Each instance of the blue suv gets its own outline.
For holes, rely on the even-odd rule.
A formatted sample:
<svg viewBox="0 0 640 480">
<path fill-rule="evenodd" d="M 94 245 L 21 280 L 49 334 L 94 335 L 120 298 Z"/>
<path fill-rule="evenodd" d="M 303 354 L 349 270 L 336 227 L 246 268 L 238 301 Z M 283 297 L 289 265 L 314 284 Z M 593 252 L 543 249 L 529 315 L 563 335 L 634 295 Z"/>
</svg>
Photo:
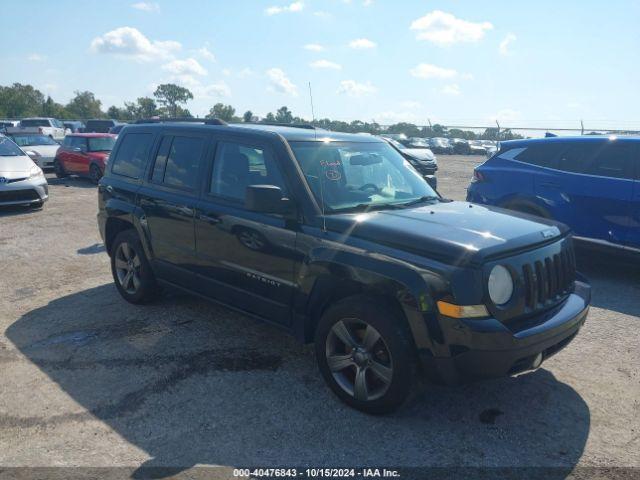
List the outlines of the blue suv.
<svg viewBox="0 0 640 480">
<path fill-rule="evenodd" d="M 502 142 L 499 151 L 483 164 L 476 168 L 467 196 L 468 201 L 483 204 L 493 205 L 557 220 L 569 225 L 575 233 L 575 238 L 597 244 L 619 248 L 640 253 L 640 137 L 581 136 L 521 140 Z"/>
</svg>

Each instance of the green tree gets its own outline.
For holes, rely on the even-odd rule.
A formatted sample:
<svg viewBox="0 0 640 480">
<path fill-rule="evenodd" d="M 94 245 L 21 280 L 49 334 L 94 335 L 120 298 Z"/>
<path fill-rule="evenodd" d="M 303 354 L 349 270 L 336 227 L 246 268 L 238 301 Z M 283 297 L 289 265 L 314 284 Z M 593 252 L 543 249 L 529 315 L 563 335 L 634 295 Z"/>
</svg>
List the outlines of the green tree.
<svg viewBox="0 0 640 480">
<path fill-rule="evenodd" d="M 265 116 L 264 121 L 268 123 L 275 123 L 276 121 L 276 119 L 273 113 L 270 112 Z"/>
<path fill-rule="evenodd" d="M 189 111 L 182 108 L 181 105 L 194 98 L 192 93 L 186 88 L 173 84 L 161 84 L 155 89 L 154 96 L 158 103 L 162 106 L 169 117 L 175 117 L 184 116 L 184 113 Z"/>
<path fill-rule="evenodd" d="M 86 119 L 91 118 L 100 118 L 105 116 L 101 109 L 101 101 L 95 98 L 95 95 L 89 91 L 74 91 L 75 95 L 65 107 L 71 117 Z"/>
<path fill-rule="evenodd" d="M 277 110 L 275 117 L 275 121 L 278 123 L 292 123 L 293 121 L 293 115 L 291 111 L 285 106 L 283 106 Z"/>
<path fill-rule="evenodd" d="M 41 115 L 46 117 L 63 118 L 67 118 L 68 114 L 65 109 L 63 105 L 57 103 L 48 95 L 47 98 L 42 105 Z"/>
<path fill-rule="evenodd" d="M 109 118 L 117 120 L 127 120 L 131 118 L 128 111 L 127 107 L 127 103 L 125 101 L 125 108 L 121 108 L 114 106 L 109 107 L 106 113 Z"/>
<path fill-rule="evenodd" d="M 0 113 L 3 117 L 18 118 L 40 115 L 43 105 L 45 101 L 44 96 L 41 92 L 30 85 L 24 85 L 19 83 L 15 83 L 7 87 L 0 87 Z"/>
<path fill-rule="evenodd" d="M 247 123 L 252 121 L 253 117 L 253 112 L 249 110 L 243 114 L 243 122 Z"/>
<path fill-rule="evenodd" d="M 225 105 L 221 103 L 216 103 L 206 116 L 206 118 L 217 118 L 224 121 L 233 121 L 235 114 L 235 108 L 230 105 Z"/>
</svg>

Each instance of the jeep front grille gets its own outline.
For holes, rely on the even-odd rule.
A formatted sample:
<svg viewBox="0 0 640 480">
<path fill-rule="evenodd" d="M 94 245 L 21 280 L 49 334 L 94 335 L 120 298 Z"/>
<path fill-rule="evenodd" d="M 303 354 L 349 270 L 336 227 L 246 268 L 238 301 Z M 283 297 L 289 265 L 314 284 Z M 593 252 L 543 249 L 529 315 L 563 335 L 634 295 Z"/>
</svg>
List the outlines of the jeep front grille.
<svg viewBox="0 0 640 480">
<path fill-rule="evenodd" d="M 558 253 L 522 266 L 525 295 L 525 304 L 528 309 L 534 310 L 556 302 L 570 292 L 575 278 L 575 256 L 571 244 L 567 242 Z"/>
</svg>

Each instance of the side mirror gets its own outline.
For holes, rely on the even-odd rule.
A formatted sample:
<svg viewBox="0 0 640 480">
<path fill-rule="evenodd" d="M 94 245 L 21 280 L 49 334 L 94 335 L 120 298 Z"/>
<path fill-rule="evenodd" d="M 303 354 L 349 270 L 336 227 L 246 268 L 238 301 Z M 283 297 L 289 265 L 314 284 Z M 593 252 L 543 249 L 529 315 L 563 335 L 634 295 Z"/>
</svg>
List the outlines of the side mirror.
<svg viewBox="0 0 640 480">
<path fill-rule="evenodd" d="M 284 197 L 280 187 L 272 185 L 251 185 L 246 188 L 245 203 L 245 208 L 251 211 L 263 213 L 271 213 L 284 215 L 293 213 L 294 209 L 293 202 L 289 199 Z"/>
</svg>

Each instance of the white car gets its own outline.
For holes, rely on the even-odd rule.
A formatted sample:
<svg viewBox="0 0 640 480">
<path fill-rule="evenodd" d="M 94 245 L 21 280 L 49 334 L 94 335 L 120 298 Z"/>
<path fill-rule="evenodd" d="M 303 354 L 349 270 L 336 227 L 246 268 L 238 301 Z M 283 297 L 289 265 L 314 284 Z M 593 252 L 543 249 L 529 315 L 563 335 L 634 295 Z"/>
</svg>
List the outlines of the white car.
<svg viewBox="0 0 640 480">
<path fill-rule="evenodd" d="M 42 206 L 48 199 L 48 183 L 41 168 L 32 161 L 15 143 L 5 136 L 0 135 L 0 206 L 13 205 L 28 205 L 38 207 Z"/>
<path fill-rule="evenodd" d="M 44 134 L 26 133 L 12 133 L 6 135 L 15 143 L 42 169 L 53 168 L 55 157 L 60 145 L 50 137 Z"/>
<path fill-rule="evenodd" d="M 6 133 L 38 133 L 46 135 L 57 141 L 62 141 L 67 133 L 65 128 L 62 122 L 54 118 L 44 117 L 35 117 L 33 118 L 26 118 L 21 120 L 19 126 L 12 128 L 10 127 L 6 129 Z"/>
</svg>

